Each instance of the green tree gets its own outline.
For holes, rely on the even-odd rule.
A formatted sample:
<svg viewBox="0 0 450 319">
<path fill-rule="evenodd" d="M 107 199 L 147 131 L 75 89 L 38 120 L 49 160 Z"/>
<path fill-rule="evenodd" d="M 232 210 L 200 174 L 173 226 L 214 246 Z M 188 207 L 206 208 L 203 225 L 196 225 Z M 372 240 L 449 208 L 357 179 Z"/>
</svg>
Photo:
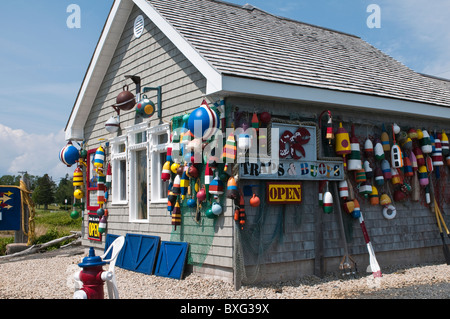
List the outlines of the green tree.
<svg viewBox="0 0 450 319">
<path fill-rule="evenodd" d="M 70 205 L 71 205 L 73 201 L 73 195 L 74 189 L 73 185 L 72 178 L 69 177 L 69 174 L 65 174 L 67 175 L 63 178 L 61 178 L 55 192 L 55 201 L 57 204 L 64 205 L 65 203 L 66 198 L 68 203 Z"/>
<path fill-rule="evenodd" d="M 17 176 L 13 175 L 2 175 L 4 176 L 0 177 L 0 185 L 4 185 L 19 186 L 20 182 L 20 175 Z"/>
<path fill-rule="evenodd" d="M 32 195 L 33 201 L 38 205 L 44 205 L 44 209 L 48 210 L 48 205 L 55 201 L 55 190 L 56 184 L 47 173 L 44 176 L 37 179 L 36 186 Z"/>
</svg>

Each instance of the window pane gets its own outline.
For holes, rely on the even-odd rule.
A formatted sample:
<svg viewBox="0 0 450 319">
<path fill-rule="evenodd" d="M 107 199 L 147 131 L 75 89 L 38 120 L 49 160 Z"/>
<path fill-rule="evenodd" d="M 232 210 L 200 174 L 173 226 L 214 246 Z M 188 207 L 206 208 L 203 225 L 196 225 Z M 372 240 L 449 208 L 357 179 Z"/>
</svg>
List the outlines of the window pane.
<svg viewBox="0 0 450 319">
<path fill-rule="evenodd" d="M 147 219 L 147 150 L 136 151 L 136 194 L 135 193 L 136 199 L 136 210 L 137 208 L 136 217 L 138 219 Z"/>
<path fill-rule="evenodd" d="M 164 144 L 168 142 L 168 135 L 166 134 L 161 134 L 159 135 L 158 136 L 158 144 Z"/>
<path fill-rule="evenodd" d="M 169 181 L 163 181 L 162 179 L 158 178 L 157 180 L 159 181 L 160 185 L 159 189 L 160 191 L 159 197 L 160 199 L 164 199 L 168 197 L 168 191 Z M 161 176 L 162 166 L 163 163 L 165 163 L 167 155 L 167 152 L 165 152 L 159 154 L 159 161 L 158 166 L 159 170 L 158 172 L 158 176 Z"/>
<path fill-rule="evenodd" d="M 126 162 L 125 160 L 121 160 L 119 163 L 119 193 L 119 200 L 124 201 L 122 200 L 126 200 L 126 180 L 127 182 L 126 175 Z"/>
</svg>

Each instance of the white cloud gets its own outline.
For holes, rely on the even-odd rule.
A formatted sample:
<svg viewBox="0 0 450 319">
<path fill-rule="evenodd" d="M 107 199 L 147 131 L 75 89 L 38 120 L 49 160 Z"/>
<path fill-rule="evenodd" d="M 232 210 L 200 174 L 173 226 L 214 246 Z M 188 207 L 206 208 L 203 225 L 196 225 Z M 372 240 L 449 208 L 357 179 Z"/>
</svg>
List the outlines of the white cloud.
<svg viewBox="0 0 450 319">
<path fill-rule="evenodd" d="M 397 44 L 392 43 L 392 51 L 397 55 L 405 58 L 404 64 L 412 64 L 417 66 L 416 71 L 425 73 L 437 76 L 450 78 L 450 32 L 450 21 L 448 18 L 448 12 L 450 12 L 450 1 L 446 0 L 435 0 L 431 1 L 421 0 L 398 0 L 394 1 L 383 1 L 382 8 L 382 18 L 397 28 L 408 34 L 408 36 L 395 39 Z"/>
<path fill-rule="evenodd" d="M 18 175 L 18 171 L 26 171 L 31 175 L 41 176 L 47 173 L 56 182 L 67 174 L 73 174 L 74 167 L 69 168 L 59 161 L 59 151 L 66 143 L 63 129 L 58 132 L 45 135 L 34 134 L 30 134 L 21 129 L 11 129 L 10 127 L 0 124 L 0 148 L 1 152 L 0 169 L 0 176 L 5 174 Z"/>
</svg>

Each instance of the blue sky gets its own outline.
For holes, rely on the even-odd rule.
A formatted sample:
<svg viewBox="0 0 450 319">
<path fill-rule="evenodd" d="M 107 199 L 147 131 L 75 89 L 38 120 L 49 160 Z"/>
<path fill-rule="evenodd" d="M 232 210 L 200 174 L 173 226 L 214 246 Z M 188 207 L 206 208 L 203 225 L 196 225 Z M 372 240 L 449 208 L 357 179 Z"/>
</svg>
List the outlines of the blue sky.
<svg viewBox="0 0 450 319">
<path fill-rule="evenodd" d="M 85 73 L 112 4 L 114 0 L 42 0 L 38 1 L 24 0 L 0 1 L 0 71 L 0 147 L 2 154 L 0 161 L 0 175 L 15 174 L 19 171 L 27 171 L 31 174 L 41 176 L 47 172 L 56 181 L 67 173 L 72 174 L 75 168 L 66 168 L 58 159 L 58 152 L 65 144 L 63 132 Z M 416 71 L 450 79 L 450 23 L 447 16 L 450 11 L 450 0 L 314 0 L 280 0 L 276 1 L 258 0 L 228 0 L 241 6 L 247 3 L 274 14 L 356 35 Z M 381 28 L 370 28 L 366 25 L 369 14 L 366 8 L 371 4 L 379 5 Z M 66 10 L 72 2 L 80 7 L 81 27 L 72 29 L 67 26 L 67 18 L 73 13 Z"/>
</svg>

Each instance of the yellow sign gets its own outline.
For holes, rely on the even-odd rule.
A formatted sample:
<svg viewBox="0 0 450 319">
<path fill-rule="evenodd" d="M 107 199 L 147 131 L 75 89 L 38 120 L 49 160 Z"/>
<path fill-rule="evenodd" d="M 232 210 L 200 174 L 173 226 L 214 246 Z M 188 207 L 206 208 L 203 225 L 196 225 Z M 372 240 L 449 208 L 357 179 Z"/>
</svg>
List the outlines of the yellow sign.
<svg viewBox="0 0 450 319">
<path fill-rule="evenodd" d="M 301 183 L 297 182 L 269 182 L 266 184 L 267 204 L 297 204 L 301 203 L 302 199 L 302 187 Z"/>
<path fill-rule="evenodd" d="M 100 219 L 98 215 L 93 213 L 89 213 L 88 216 L 88 239 L 92 240 L 101 241 L 101 234 L 99 231 L 99 221 Z"/>
</svg>

